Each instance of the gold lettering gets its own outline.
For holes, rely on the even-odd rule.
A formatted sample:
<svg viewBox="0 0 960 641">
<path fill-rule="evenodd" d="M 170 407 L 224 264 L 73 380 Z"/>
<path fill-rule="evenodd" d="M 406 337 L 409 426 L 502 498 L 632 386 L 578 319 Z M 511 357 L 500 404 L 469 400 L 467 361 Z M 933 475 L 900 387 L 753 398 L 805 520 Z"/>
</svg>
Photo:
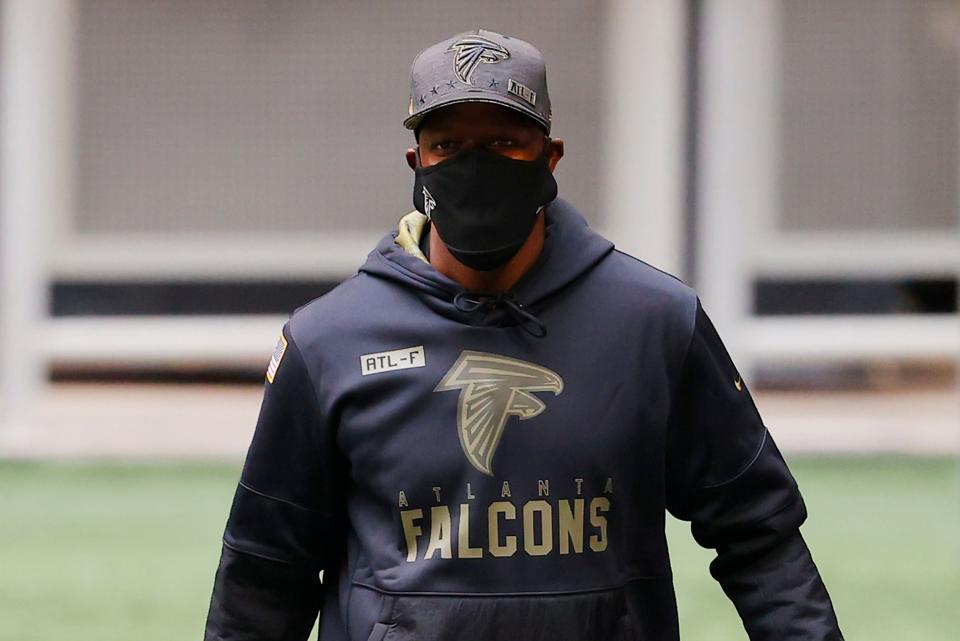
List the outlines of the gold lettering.
<svg viewBox="0 0 960 641">
<path fill-rule="evenodd" d="M 458 547 L 457 545 L 458 558 L 482 558 L 482 548 L 478 547 L 471 547 L 469 540 L 469 504 L 463 502 L 460 506 L 458 525 Z"/>
<path fill-rule="evenodd" d="M 558 506 L 559 514 L 559 550 L 561 555 L 569 554 L 571 545 L 575 553 L 583 553 L 584 514 L 584 499 L 574 499 L 571 506 L 571 500 L 561 499 Z"/>
<path fill-rule="evenodd" d="M 538 482 L 538 496 L 549 496 L 549 480 L 540 479 Z"/>
<path fill-rule="evenodd" d="M 589 545 L 591 549 L 596 552 L 601 552 L 607 549 L 607 518 L 599 513 L 609 511 L 610 505 L 610 501 L 605 497 L 596 497 L 590 501 L 590 521 L 591 525 L 599 529 L 599 534 L 589 536 Z"/>
<path fill-rule="evenodd" d="M 505 519 L 514 520 L 516 517 L 516 509 L 514 505 L 507 501 L 495 501 L 490 504 L 488 510 L 488 544 L 492 555 L 498 557 L 506 557 L 511 556 L 517 552 L 517 545 L 516 536 L 512 535 L 505 536 L 503 545 L 500 543 L 499 532 L 499 515 L 503 515 Z"/>
<path fill-rule="evenodd" d="M 417 520 L 422 519 L 423 515 L 422 509 L 413 509 L 411 510 L 404 510 L 400 512 L 407 548 L 407 555 L 406 559 L 409 563 L 415 561 L 417 556 L 417 538 L 422 532 L 422 528 L 414 523 Z"/>
<path fill-rule="evenodd" d="M 440 551 L 440 556 L 447 559 L 452 558 L 451 539 L 451 521 L 450 512 L 448 506 L 435 506 L 431 508 L 431 530 L 429 542 L 424 554 L 424 559 L 431 559 L 436 551 Z"/>
<path fill-rule="evenodd" d="M 510 486 L 508 481 L 504 481 L 502 485 L 501 498 L 511 497 L 511 493 Z"/>
<path fill-rule="evenodd" d="M 399 493 L 398 504 L 400 508 L 409 507 L 405 493 L 402 489 Z"/>
<path fill-rule="evenodd" d="M 552 524 L 552 507 L 546 500 L 533 500 L 524 503 L 523 510 L 524 546 L 527 553 L 534 556 L 547 555 L 553 548 Z M 536 543 L 535 514 L 540 513 L 540 544 Z"/>
</svg>

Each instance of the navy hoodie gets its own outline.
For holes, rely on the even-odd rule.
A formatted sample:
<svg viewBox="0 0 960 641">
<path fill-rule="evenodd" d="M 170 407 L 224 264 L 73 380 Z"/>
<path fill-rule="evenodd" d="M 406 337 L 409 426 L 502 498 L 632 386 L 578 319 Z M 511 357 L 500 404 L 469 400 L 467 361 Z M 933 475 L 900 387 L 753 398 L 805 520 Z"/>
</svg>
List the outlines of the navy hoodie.
<svg viewBox="0 0 960 641">
<path fill-rule="evenodd" d="M 798 529 L 807 516 L 799 489 L 694 290 L 682 281 L 620 251 L 592 230 L 570 204 L 558 199 L 545 208 L 546 238 L 542 254 L 509 295 L 483 297 L 473 294 L 397 243 L 397 231 L 386 235 L 353 278 L 292 313 L 270 364 L 261 411 L 227 524 L 206 627 L 207 641 L 304 640 L 320 612 L 319 641 L 676 641 L 680 636 L 665 532 L 665 511 L 690 522 L 695 541 L 718 552 L 709 569 L 736 607 L 752 641 L 842 640 L 827 592 Z"/>
</svg>

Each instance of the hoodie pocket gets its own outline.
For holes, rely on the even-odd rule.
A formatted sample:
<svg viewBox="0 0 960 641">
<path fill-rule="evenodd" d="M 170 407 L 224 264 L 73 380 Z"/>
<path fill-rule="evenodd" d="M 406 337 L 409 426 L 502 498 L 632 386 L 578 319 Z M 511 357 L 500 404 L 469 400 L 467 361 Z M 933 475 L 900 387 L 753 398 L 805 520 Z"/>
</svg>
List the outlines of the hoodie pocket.
<svg viewBox="0 0 960 641">
<path fill-rule="evenodd" d="M 367 641 L 384 641 L 384 640 L 392 627 L 392 625 L 379 622 L 375 624 Z"/>
<path fill-rule="evenodd" d="M 612 589 L 568 594 L 496 596 L 468 595 L 415 595 L 394 594 L 387 597 L 393 600 L 389 623 L 377 623 L 368 641 L 507 641 L 643 641 L 632 624 L 623 587 Z"/>
</svg>

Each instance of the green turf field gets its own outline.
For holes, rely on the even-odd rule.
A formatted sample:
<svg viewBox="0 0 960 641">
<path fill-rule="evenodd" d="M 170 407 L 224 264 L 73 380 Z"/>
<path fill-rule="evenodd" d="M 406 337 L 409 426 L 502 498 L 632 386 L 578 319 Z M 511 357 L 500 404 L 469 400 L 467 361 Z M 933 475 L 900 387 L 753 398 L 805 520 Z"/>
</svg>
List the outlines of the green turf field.
<svg viewBox="0 0 960 641">
<path fill-rule="evenodd" d="M 219 550 L 219 541 L 239 466 L 163 465 L 139 466 L 0 463 L 0 641 L 168 641 L 200 638 Z M 956 464 L 950 461 L 897 458 L 861 459 L 807 459 L 792 457 L 789 461 L 804 494 L 811 515 L 803 530 L 837 607 L 846 638 L 873 641 L 954 641 L 960 625 L 960 501 Z M 673 521 L 669 527 L 684 641 L 722 641 L 745 638 L 734 610 L 706 571 L 712 552 L 696 547 L 685 524 Z"/>
</svg>

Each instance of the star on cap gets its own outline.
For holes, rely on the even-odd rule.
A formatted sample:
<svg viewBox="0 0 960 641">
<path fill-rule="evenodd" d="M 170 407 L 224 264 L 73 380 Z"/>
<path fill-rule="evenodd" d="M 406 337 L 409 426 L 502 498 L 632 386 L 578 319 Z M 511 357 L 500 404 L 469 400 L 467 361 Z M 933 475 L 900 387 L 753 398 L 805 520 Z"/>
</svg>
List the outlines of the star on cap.
<svg viewBox="0 0 960 641">
<path fill-rule="evenodd" d="M 498 84 L 498 82 L 493 78 L 490 79 L 490 85 L 489 83 L 488 88 L 496 88 Z"/>
</svg>

